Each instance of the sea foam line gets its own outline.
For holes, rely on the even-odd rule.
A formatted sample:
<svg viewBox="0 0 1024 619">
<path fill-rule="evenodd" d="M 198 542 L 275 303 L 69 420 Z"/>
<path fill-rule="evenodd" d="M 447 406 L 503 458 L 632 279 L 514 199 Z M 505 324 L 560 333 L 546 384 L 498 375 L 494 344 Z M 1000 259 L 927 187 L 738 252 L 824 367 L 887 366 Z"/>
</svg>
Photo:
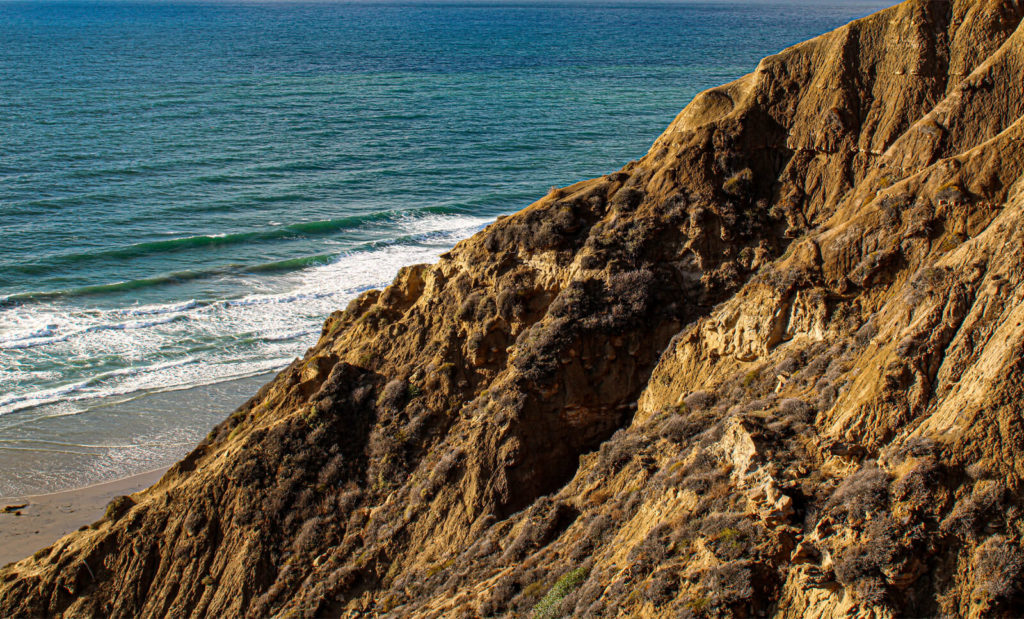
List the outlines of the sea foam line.
<svg viewBox="0 0 1024 619">
<path fill-rule="evenodd" d="M 104 373 L 66 386 L 10 397 L 0 401 L 0 416 L 59 402 L 73 403 L 88 400 L 97 400 L 134 394 L 142 395 L 150 393 L 177 391 L 242 379 L 282 369 L 292 361 L 291 357 L 270 359 L 256 362 L 251 361 L 240 364 L 241 368 L 222 374 L 203 373 L 207 378 L 200 380 L 190 380 L 186 382 L 154 382 L 145 386 L 132 385 L 85 391 L 96 384 L 113 377 L 124 377 L 142 374 L 155 374 L 186 365 L 198 364 L 199 360 L 192 358 L 137 368 L 126 368 Z M 84 408 L 45 416 L 62 416 L 82 414 L 90 409 Z M 217 364 L 227 368 L 230 364 Z"/>
<path fill-rule="evenodd" d="M 46 337 L 26 338 L 9 342 L 0 342 L 0 348 L 9 350 L 31 348 L 63 342 L 76 337 L 101 331 L 114 330 L 130 330 L 147 328 L 179 321 L 188 318 L 186 314 L 182 313 L 155 320 L 141 320 L 110 324 L 98 324 L 61 335 L 54 335 Z"/>
<path fill-rule="evenodd" d="M 114 378 L 137 375 L 141 373 L 150 373 L 190 364 L 197 362 L 193 357 L 185 359 L 140 367 L 128 367 L 101 373 L 77 382 L 40 391 L 12 395 L 0 400 L 0 415 L 61 400 L 75 401 L 83 397 L 74 395 L 109 379 Z M 106 396 L 121 395 L 125 393 L 110 392 Z M 91 397 L 88 393 L 85 397 Z"/>
</svg>

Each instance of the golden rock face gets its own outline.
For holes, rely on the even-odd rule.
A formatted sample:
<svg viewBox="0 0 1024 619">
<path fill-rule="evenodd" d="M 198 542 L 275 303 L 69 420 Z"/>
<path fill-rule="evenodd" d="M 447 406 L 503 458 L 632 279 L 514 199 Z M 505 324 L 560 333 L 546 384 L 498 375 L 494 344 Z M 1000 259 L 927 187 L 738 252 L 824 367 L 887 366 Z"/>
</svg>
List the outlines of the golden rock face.
<svg viewBox="0 0 1024 619">
<path fill-rule="evenodd" d="M 642 158 L 614 174 L 561 188 L 460 244 L 435 265 L 408 266 L 386 290 L 367 292 L 327 320 L 320 341 L 222 424 L 158 483 L 97 523 L 0 572 L 0 615 L 431 616 L 748 616 L 994 616 L 1021 609 L 1024 569 L 1021 481 L 1024 475 L 1024 34 L 1019 1 L 910 1 L 764 59 L 753 74 L 695 97 Z"/>
</svg>

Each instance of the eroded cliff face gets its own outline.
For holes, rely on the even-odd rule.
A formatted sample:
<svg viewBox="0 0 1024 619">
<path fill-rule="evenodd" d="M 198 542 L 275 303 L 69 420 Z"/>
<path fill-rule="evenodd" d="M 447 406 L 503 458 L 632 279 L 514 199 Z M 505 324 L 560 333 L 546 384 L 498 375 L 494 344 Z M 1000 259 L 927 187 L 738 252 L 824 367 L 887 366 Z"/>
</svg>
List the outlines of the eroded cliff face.
<svg viewBox="0 0 1024 619">
<path fill-rule="evenodd" d="M 910 1 L 763 60 L 753 74 L 700 95 L 676 118 L 646 156 L 613 174 L 558 190 L 460 244 L 436 265 L 407 267 L 386 290 L 368 292 L 328 319 L 319 342 L 220 426 L 152 489 L 112 504 L 105 519 L 0 572 L 0 614 L 90 616 L 539 616 L 837 616 L 1008 615 L 1024 607 L 1022 483 L 1024 467 L 1024 5 L 1014 1 Z"/>
</svg>

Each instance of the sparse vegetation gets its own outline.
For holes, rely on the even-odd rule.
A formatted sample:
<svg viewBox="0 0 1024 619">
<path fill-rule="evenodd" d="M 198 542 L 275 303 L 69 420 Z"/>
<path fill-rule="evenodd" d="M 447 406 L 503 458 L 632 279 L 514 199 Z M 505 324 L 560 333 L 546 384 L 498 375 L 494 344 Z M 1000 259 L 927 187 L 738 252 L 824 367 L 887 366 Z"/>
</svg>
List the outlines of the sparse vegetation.
<svg viewBox="0 0 1024 619">
<path fill-rule="evenodd" d="M 965 540 L 971 540 L 975 538 L 982 527 L 1002 503 L 1005 491 L 1004 485 L 997 481 L 982 480 L 976 483 L 970 493 L 961 497 L 947 516 L 941 523 L 941 529 L 946 532 L 954 534 Z"/>
<path fill-rule="evenodd" d="M 194 601 L 204 613 L 256 616 L 381 616 L 526 617 L 827 615 L 842 610 L 882 616 L 1000 616 L 1024 601 L 1019 423 L 1018 261 L 1011 183 L 1019 174 L 992 124 L 985 124 L 986 149 L 954 152 L 973 136 L 951 120 L 948 144 L 927 139 L 914 124 L 955 85 L 942 67 L 963 56 L 943 34 L 963 11 L 913 7 L 875 24 L 868 20 L 802 48 L 766 59 L 753 77 L 701 96 L 645 158 L 614 174 L 559 190 L 444 254 L 440 264 L 408 270 L 384 291 L 364 293 L 324 326 L 327 336 L 218 428 L 136 507 L 118 502 L 93 529 L 36 554 L 35 562 L 0 573 L 0 600 L 29 600 L 14 616 L 141 614 Z M 876 94 L 889 91 L 892 17 L 908 16 L 928 65 L 895 109 Z M 971 11 L 968 31 L 1009 36 L 1014 11 Z M 814 68 L 825 52 L 842 54 L 828 75 Z M 826 122 L 801 126 L 808 113 Z"/>
</svg>

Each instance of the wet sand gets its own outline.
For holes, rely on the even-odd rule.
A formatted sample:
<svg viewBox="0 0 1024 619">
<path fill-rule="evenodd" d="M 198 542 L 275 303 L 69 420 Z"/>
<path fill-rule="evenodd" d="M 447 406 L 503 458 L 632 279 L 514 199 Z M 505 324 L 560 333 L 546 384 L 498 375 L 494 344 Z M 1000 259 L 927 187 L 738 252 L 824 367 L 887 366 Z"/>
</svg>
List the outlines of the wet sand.
<svg viewBox="0 0 1024 619">
<path fill-rule="evenodd" d="M 56 418 L 63 426 L 46 425 L 49 417 L 16 427 L 23 436 L 6 438 L 0 431 L 0 553 L 0 566 L 23 559 L 50 545 L 65 535 L 100 519 L 112 498 L 137 492 L 155 484 L 171 465 L 192 450 L 207 432 L 256 392 L 274 374 L 262 374 L 192 388 L 140 394 L 127 400 L 101 403 L 84 414 Z M 116 465 L 125 466 L 124 477 L 104 482 L 95 475 L 112 472 Z M 65 450 L 59 453 L 36 447 L 61 436 Z M 157 424 L 174 429 L 173 440 L 168 440 L 168 433 L 146 436 Z M 66 447 L 77 442 L 93 448 L 74 453 Z M 61 484 L 52 492 L 46 492 L 55 481 Z"/>
<path fill-rule="evenodd" d="M 43 408 L 34 408 L 0 416 L 0 497 L 49 494 L 109 481 L 172 465 L 191 451 L 209 432 L 271 379 L 273 374 L 268 373 L 186 388 L 138 393 L 83 403 L 83 410 L 75 414 L 56 414 Z"/>
<path fill-rule="evenodd" d="M 115 497 L 134 493 L 149 487 L 159 480 L 167 467 L 121 479 L 77 489 L 42 495 L 0 498 L 0 566 L 20 560 L 53 543 L 66 534 L 97 521 L 103 516 L 107 504 Z M 2 511 L 9 506 L 16 506 L 27 503 L 26 507 L 8 512 Z"/>
</svg>

